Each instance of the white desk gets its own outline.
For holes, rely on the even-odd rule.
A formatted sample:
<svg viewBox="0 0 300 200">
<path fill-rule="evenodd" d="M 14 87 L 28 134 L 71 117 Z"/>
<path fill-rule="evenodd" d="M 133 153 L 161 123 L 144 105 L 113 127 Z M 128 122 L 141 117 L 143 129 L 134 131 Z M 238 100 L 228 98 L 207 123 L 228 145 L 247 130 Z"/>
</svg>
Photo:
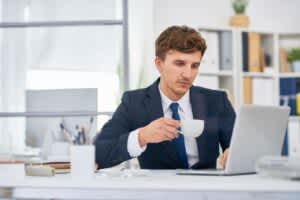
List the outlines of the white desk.
<svg viewBox="0 0 300 200">
<path fill-rule="evenodd" d="M 183 176 L 168 174 L 157 174 L 138 177 L 125 177 L 97 176 L 93 179 L 88 181 L 76 181 L 69 175 L 57 175 L 54 177 L 27 177 L 23 179 L 15 180 L 4 180 L 0 178 L 0 188 L 5 189 L 10 192 L 12 198 L 45 199 L 162 199 L 167 200 L 184 199 L 188 200 L 193 199 L 217 199 L 224 200 L 229 199 L 234 200 L 239 198 L 244 200 L 251 199 L 259 200 L 276 199 L 284 200 L 282 199 L 300 199 L 300 181 L 296 181 L 276 179 L 269 178 L 256 175 L 250 175 L 226 177 L 202 176 Z"/>
</svg>

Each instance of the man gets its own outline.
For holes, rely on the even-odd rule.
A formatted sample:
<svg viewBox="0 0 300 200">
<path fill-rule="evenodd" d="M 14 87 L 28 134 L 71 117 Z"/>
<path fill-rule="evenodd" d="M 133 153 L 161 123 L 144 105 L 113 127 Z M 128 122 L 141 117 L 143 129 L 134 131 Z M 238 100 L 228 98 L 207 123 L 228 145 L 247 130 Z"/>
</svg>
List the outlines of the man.
<svg viewBox="0 0 300 200">
<path fill-rule="evenodd" d="M 155 64 L 160 74 L 160 78 L 147 88 L 138 90 L 125 92 L 122 98 L 122 101 L 110 121 L 106 123 L 97 137 L 94 143 L 96 148 L 96 162 L 99 168 L 104 168 L 113 166 L 130 159 L 137 157 L 141 168 L 152 169 L 167 169 L 190 168 L 194 169 L 211 168 L 216 168 L 216 160 L 219 154 L 219 143 L 224 152 L 219 158 L 222 168 L 225 165 L 233 127 L 235 116 L 234 111 L 224 92 L 197 87 L 193 86 L 192 84 L 198 74 L 201 59 L 205 53 L 206 47 L 205 41 L 196 30 L 185 26 L 173 26 L 168 28 L 160 34 L 156 41 L 156 53 Z M 178 133 L 181 119 L 200 119 L 205 121 L 204 133 L 197 138 L 186 138 L 182 135 Z"/>
</svg>

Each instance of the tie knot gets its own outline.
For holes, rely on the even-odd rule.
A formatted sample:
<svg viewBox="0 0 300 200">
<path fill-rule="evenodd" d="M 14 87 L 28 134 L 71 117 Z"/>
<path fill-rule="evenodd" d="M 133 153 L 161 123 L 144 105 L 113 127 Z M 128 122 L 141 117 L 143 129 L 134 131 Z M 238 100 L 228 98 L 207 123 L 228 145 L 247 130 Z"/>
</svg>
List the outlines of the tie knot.
<svg viewBox="0 0 300 200">
<path fill-rule="evenodd" d="M 178 113 L 178 110 L 179 104 L 175 102 L 176 103 L 171 103 L 170 106 L 171 111 L 174 113 Z"/>
</svg>

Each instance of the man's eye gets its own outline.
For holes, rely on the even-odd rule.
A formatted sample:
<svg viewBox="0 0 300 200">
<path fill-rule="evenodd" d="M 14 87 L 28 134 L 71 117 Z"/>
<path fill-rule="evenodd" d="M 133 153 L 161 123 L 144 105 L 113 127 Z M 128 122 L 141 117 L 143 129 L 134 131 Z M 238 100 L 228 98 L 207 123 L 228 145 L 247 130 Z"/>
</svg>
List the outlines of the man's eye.
<svg viewBox="0 0 300 200">
<path fill-rule="evenodd" d="M 176 62 L 175 64 L 178 66 L 184 66 L 186 64 L 183 62 Z"/>
<path fill-rule="evenodd" d="M 200 64 L 194 64 L 193 63 L 192 68 L 195 69 L 199 68 Z"/>
</svg>

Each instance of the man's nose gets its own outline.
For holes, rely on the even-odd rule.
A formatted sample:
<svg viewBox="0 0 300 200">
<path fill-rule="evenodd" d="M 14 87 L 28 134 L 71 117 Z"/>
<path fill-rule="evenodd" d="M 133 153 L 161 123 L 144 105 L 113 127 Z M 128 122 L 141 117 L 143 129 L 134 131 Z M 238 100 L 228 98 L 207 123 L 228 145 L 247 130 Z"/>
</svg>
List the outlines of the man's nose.
<svg viewBox="0 0 300 200">
<path fill-rule="evenodd" d="M 191 78 L 192 76 L 192 71 L 191 67 L 187 66 L 188 67 L 185 67 L 182 73 L 182 76 L 185 78 Z"/>
</svg>

